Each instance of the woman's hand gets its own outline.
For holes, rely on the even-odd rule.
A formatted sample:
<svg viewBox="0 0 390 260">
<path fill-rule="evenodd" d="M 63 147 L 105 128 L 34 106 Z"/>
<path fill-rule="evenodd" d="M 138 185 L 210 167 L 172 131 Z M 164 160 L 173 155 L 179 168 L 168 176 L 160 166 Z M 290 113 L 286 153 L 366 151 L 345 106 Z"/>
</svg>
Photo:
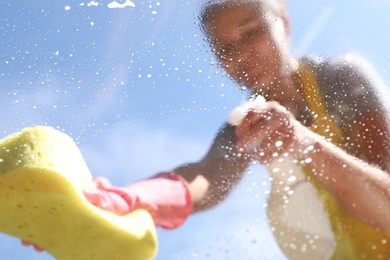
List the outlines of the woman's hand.
<svg viewBox="0 0 390 260">
<path fill-rule="evenodd" d="M 314 133 L 295 119 L 294 115 L 277 102 L 271 101 L 264 102 L 259 106 L 258 104 L 256 109 L 250 110 L 245 117 L 237 127 L 236 132 L 238 139 L 237 148 L 241 151 L 251 154 L 255 160 L 267 165 L 276 159 L 282 156 L 291 155 L 298 158 L 310 144 L 314 137 Z"/>
<path fill-rule="evenodd" d="M 126 196 L 127 200 L 122 197 L 119 192 L 122 189 L 114 187 L 109 180 L 103 177 L 98 177 L 93 180 L 97 188 L 83 190 L 83 192 L 88 201 L 94 205 L 100 208 L 111 212 L 120 215 L 124 215 L 129 213 L 134 209 L 130 207 L 132 205 L 130 196 Z"/>
</svg>

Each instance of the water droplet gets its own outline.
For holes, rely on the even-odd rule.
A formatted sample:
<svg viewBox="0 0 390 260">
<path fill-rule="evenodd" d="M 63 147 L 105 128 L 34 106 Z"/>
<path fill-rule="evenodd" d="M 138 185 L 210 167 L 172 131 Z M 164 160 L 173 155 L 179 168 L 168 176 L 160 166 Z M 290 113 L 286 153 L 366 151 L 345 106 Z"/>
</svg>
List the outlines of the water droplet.
<svg viewBox="0 0 390 260">
<path fill-rule="evenodd" d="M 307 164 L 308 163 L 310 163 L 312 162 L 312 158 L 307 158 L 303 161 Z"/>
<path fill-rule="evenodd" d="M 296 176 L 290 176 L 286 179 L 288 180 L 286 181 L 291 183 L 296 181 L 297 180 Z"/>
</svg>

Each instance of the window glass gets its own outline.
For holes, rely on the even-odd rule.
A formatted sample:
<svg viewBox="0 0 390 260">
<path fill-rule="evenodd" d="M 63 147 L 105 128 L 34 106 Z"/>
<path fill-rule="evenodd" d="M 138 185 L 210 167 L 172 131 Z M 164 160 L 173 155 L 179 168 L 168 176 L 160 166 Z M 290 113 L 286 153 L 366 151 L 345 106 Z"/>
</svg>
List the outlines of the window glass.
<svg viewBox="0 0 390 260">
<path fill-rule="evenodd" d="M 224 72 L 200 27 L 199 17 L 200 5 L 198 1 L 151 0 L 131 1 L 64 1 L 37 0 L 33 1 L 0 1 L 0 38 L 0 95 L 1 137 L 31 126 L 42 125 L 52 126 L 70 135 L 77 143 L 93 175 L 107 177 L 116 185 L 124 185 L 185 163 L 201 159 L 207 151 L 218 130 L 227 119 L 231 110 L 247 98 L 247 94 Z M 271 180 L 264 167 L 255 163 L 247 171 L 244 178 L 228 199 L 213 209 L 191 216 L 185 225 L 174 231 L 158 229 L 159 241 L 158 259 L 284 259 L 266 219 L 267 197 L 270 192 Z M 288 0 L 287 4 L 291 25 L 291 49 L 294 55 L 317 55 L 325 57 L 356 53 L 370 61 L 385 82 L 389 81 L 389 65 L 390 53 L 386 30 L 390 22 L 387 12 L 390 6 L 387 1 L 352 1 Z M 36 254 L 31 248 L 21 247 L 19 239 L 0 235 L 0 257 L 6 259 L 54 259 L 47 253 Z"/>
</svg>

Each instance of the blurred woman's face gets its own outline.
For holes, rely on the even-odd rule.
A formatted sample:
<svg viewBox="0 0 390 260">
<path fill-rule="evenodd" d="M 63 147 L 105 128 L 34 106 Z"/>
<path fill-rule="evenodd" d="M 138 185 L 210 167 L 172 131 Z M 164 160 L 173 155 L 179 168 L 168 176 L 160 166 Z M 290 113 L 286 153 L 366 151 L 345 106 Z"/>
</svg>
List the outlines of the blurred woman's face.
<svg viewBox="0 0 390 260">
<path fill-rule="evenodd" d="M 279 81 L 291 70 L 290 66 L 291 58 L 287 50 L 288 41 L 285 25 L 281 19 L 272 14 L 266 14 L 261 12 L 258 7 L 246 4 L 247 5 L 227 6 L 217 9 L 210 17 L 205 26 L 213 47 L 215 53 L 224 69 L 234 80 L 240 84 L 265 95 L 265 96 L 273 94 L 278 90 Z"/>
</svg>

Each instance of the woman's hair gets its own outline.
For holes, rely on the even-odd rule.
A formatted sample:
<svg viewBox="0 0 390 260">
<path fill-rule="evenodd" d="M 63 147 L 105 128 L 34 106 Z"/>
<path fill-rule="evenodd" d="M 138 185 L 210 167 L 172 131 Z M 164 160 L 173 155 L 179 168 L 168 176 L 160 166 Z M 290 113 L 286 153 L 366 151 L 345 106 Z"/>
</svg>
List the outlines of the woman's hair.
<svg viewBox="0 0 390 260">
<path fill-rule="evenodd" d="M 278 17 L 282 16 L 285 7 L 284 4 L 284 0 L 206 0 L 202 5 L 200 15 L 200 20 L 202 29 L 204 32 L 209 21 L 213 16 L 215 12 L 224 8 L 225 7 L 229 7 L 243 5 L 248 4 L 252 5 L 257 8 L 261 11 L 265 13 L 272 13 Z"/>
</svg>

